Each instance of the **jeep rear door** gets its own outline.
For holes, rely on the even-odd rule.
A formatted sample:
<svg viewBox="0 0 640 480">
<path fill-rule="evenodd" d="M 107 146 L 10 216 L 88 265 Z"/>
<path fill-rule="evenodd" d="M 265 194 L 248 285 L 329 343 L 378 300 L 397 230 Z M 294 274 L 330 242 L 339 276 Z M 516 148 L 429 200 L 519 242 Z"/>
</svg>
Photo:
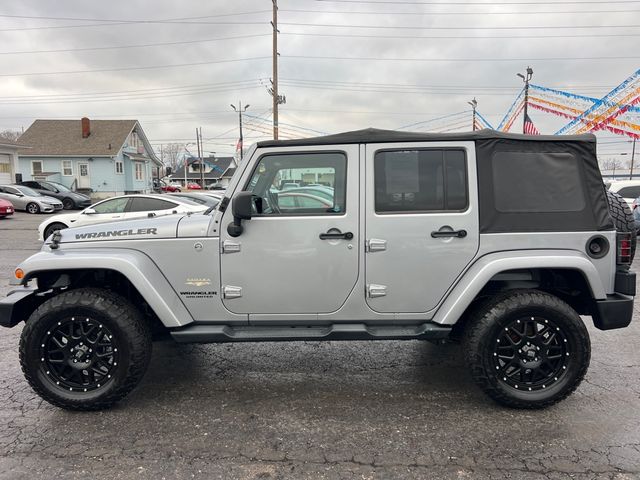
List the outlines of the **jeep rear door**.
<svg viewBox="0 0 640 480">
<path fill-rule="evenodd" d="M 367 303 L 374 311 L 388 313 L 418 313 L 433 310 L 445 294 L 476 254 L 479 242 L 475 150 L 473 142 L 439 142 L 433 143 L 390 144 L 370 144 L 366 146 L 366 207 L 366 241 L 365 270 Z"/>
<path fill-rule="evenodd" d="M 359 145 L 337 145 L 330 147 L 314 147 L 278 149 L 263 149 L 261 154 L 244 172 L 236 191 L 252 191 L 254 211 L 252 219 L 242 221 L 243 231 L 239 237 L 230 237 L 226 226 L 233 221 L 231 204 L 225 211 L 220 227 L 221 255 L 221 287 L 224 305 L 230 312 L 248 314 L 250 321 L 283 320 L 282 314 L 307 315 L 299 318 L 313 319 L 319 313 L 330 313 L 339 309 L 353 290 L 359 275 L 359 246 L 362 242 L 359 230 Z M 287 188 L 291 182 L 301 186 L 320 184 L 323 195 Z"/>
</svg>

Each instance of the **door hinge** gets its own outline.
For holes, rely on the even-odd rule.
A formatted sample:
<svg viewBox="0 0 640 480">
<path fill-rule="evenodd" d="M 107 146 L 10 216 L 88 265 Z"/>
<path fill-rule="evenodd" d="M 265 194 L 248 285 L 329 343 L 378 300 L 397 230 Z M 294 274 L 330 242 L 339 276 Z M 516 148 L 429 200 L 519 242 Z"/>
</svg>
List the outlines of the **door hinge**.
<svg viewBox="0 0 640 480">
<path fill-rule="evenodd" d="M 386 294 L 387 286 L 385 285 L 373 284 L 369 284 L 366 286 L 367 296 L 370 298 L 375 298 L 379 297 L 386 296 L 387 292 Z"/>
<path fill-rule="evenodd" d="M 365 246 L 365 252 L 373 252 L 384 251 L 386 250 L 387 242 L 386 240 L 372 238 L 366 241 Z"/>
<path fill-rule="evenodd" d="M 221 253 L 236 253 L 241 251 L 241 245 L 240 243 L 236 243 L 228 240 L 224 240 L 221 245 Z"/>
<path fill-rule="evenodd" d="M 231 299 L 238 298 L 242 297 L 242 287 L 228 285 L 224 285 L 226 286 L 223 286 L 223 298 L 226 299 Z"/>
</svg>

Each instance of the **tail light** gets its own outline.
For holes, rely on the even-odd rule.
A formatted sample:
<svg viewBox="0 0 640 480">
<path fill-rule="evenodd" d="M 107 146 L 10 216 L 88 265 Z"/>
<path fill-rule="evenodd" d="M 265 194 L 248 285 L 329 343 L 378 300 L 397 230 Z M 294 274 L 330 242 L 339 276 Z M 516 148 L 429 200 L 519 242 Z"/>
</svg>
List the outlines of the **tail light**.
<svg viewBox="0 0 640 480">
<path fill-rule="evenodd" d="M 631 265 L 631 246 L 632 234 L 628 232 L 622 233 L 617 233 L 617 265 Z"/>
</svg>

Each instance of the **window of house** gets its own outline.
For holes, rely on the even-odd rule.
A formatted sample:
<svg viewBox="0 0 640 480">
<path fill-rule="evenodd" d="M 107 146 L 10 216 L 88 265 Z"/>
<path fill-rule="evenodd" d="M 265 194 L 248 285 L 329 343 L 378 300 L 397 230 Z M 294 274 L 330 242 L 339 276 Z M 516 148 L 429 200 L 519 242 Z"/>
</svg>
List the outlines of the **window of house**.
<svg viewBox="0 0 640 480">
<path fill-rule="evenodd" d="M 43 172 L 42 161 L 37 161 L 33 160 L 31 163 L 32 175 L 37 175 L 42 173 Z"/>
<path fill-rule="evenodd" d="M 115 173 L 118 174 L 124 174 L 124 165 L 123 161 L 116 161 L 115 164 Z"/>
<path fill-rule="evenodd" d="M 134 164 L 135 168 L 135 180 L 140 181 L 144 179 L 143 172 L 143 163 L 139 162 L 135 162 Z"/>
<path fill-rule="evenodd" d="M 246 189 L 254 193 L 254 207 L 257 215 L 295 215 L 344 214 L 346 207 L 346 179 L 347 159 L 343 153 L 328 153 L 307 153 L 284 155 L 266 155 L 260 160 Z"/>
<path fill-rule="evenodd" d="M 416 149 L 412 150 L 397 150 L 377 152 L 374 159 L 375 191 L 375 210 L 380 213 L 395 212 L 460 211 L 466 209 L 468 202 L 466 159 L 464 150 L 448 149 Z"/>
<path fill-rule="evenodd" d="M 63 176 L 71 176 L 73 175 L 72 162 L 71 160 L 63 160 L 62 163 L 62 172 Z"/>
</svg>

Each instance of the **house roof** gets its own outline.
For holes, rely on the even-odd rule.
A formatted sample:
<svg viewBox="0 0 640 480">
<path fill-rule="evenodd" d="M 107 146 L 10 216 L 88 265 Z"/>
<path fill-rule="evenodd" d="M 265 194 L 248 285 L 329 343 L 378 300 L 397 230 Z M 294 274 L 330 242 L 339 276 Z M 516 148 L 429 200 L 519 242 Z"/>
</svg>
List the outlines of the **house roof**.
<svg viewBox="0 0 640 480">
<path fill-rule="evenodd" d="M 137 120 L 91 120 L 90 124 L 91 134 L 86 138 L 82 138 L 81 120 L 46 120 L 38 119 L 29 127 L 19 139 L 20 144 L 31 147 L 27 150 L 20 150 L 19 154 L 31 156 L 115 156 L 126 141 L 127 137 L 137 124 Z"/>
<path fill-rule="evenodd" d="M 226 177 L 231 178 L 235 172 L 236 170 L 236 168 L 232 167 L 227 169 L 223 176 Z"/>
<path fill-rule="evenodd" d="M 385 130 L 369 128 L 365 129 L 311 138 L 287 140 L 270 140 L 258 142 L 258 147 L 285 146 L 299 146 L 345 144 L 374 143 L 410 142 L 425 141 L 471 141 L 489 139 L 523 140 L 532 141 L 555 142 L 578 141 L 595 143 L 596 137 L 592 134 L 559 136 L 553 135 L 527 135 L 511 133 L 506 133 L 488 129 L 471 132 L 437 133 L 426 133 Z"/>
<path fill-rule="evenodd" d="M 203 159 L 204 165 L 211 167 L 212 171 L 204 173 L 204 179 L 220 179 L 229 169 L 229 167 L 233 161 L 233 157 L 208 157 Z M 185 173 L 183 164 L 172 173 L 171 178 L 184 179 Z M 200 172 L 187 172 L 187 179 L 198 179 L 202 178 Z M 191 157 L 187 160 L 189 164 L 199 164 L 199 159 Z"/>
</svg>

